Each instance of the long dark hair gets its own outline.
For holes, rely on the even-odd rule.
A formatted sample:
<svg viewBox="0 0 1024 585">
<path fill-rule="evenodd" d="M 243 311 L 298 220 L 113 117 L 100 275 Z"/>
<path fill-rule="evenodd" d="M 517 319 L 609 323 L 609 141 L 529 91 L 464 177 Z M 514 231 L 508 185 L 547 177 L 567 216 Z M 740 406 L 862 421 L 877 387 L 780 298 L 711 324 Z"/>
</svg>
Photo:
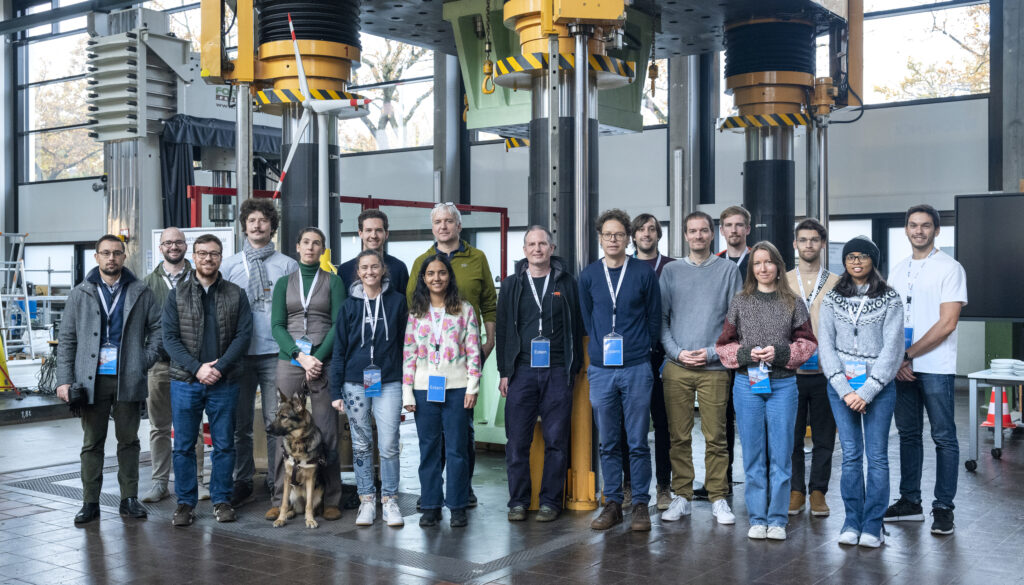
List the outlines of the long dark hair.
<svg viewBox="0 0 1024 585">
<path fill-rule="evenodd" d="M 881 296 L 886 293 L 889 287 L 884 279 L 878 269 L 872 266 L 872 271 L 867 278 L 868 288 L 866 295 L 870 298 L 876 298 Z M 840 296 L 848 298 L 860 295 L 850 273 L 844 270 L 837 284 L 834 288 L 835 292 Z"/>
<path fill-rule="evenodd" d="M 437 261 L 443 264 L 449 275 L 449 279 L 445 293 L 445 309 L 448 314 L 457 315 L 461 312 L 461 299 L 452 266 L 447 256 L 440 253 L 425 258 L 420 267 L 412 297 L 410 312 L 415 318 L 423 318 L 430 310 L 430 292 L 425 282 L 425 272 L 430 264 Z"/>
<path fill-rule="evenodd" d="M 795 306 L 797 296 L 789 285 L 786 275 L 786 268 L 784 259 L 778 249 L 768 241 L 761 241 L 750 248 L 748 259 L 747 272 L 741 294 L 751 297 L 758 289 L 758 282 L 754 274 L 754 257 L 755 253 L 762 250 L 768 252 L 771 262 L 776 266 L 777 272 L 776 292 L 781 300 L 791 309 Z"/>
</svg>

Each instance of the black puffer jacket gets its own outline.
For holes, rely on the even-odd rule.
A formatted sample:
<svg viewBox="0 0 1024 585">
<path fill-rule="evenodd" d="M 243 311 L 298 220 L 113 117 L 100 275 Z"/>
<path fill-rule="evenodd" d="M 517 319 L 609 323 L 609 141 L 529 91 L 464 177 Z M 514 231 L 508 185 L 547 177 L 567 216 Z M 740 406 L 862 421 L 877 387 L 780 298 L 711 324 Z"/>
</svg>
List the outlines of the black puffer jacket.
<svg viewBox="0 0 1024 585">
<path fill-rule="evenodd" d="M 524 258 L 516 263 L 514 272 L 502 282 L 498 300 L 496 328 L 496 346 L 497 366 L 501 377 L 511 377 L 515 369 L 516 359 L 520 351 L 521 343 L 518 327 L 518 309 L 521 296 L 525 291 L 528 274 L 528 261 Z M 551 263 L 554 286 L 553 290 L 555 306 L 560 307 L 555 324 L 564 326 L 564 354 L 567 360 L 567 369 L 572 380 L 583 364 L 583 346 L 582 342 L 584 333 L 576 279 L 567 269 L 565 262 L 560 257 L 552 256 Z"/>
</svg>

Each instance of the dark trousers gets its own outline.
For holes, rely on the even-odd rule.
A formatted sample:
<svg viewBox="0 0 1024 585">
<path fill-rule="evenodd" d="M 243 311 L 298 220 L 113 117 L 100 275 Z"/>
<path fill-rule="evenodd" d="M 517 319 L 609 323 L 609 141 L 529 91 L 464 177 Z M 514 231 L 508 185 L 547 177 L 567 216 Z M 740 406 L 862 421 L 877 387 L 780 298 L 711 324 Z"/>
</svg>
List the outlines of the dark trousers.
<svg viewBox="0 0 1024 585">
<path fill-rule="evenodd" d="M 530 454 L 535 425 L 539 416 L 545 447 L 543 470 L 539 500 L 541 504 L 561 510 L 569 456 L 569 441 L 572 404 L 572 392 L 565 367 L 532 368 L 527 365 L 519 365 L 510 380 L 505 404 L 506 462 L 510 496 L 508 506 L 529 506 L 531 498 Z"/>
<path fill-rule="evenodd" d="M 827 493 L 831 473 L 832 461 L 836 435 L 836 425 L 828 394 L 827 380 L 823 374 L 797 374 L 798 400 L 796 419 L 794 427 L 794 446 L 792 456 L 791 490 L 803 493 L 817 491 Z M 809 481 L 805 482 L 805 457 L 803 449 L 805 430 L 808 423 L 811 427 L 813 448 L 811 468 Z"/>
<path fill-rule="evenodd" d="M 117 377 L 104 375 L 96 377 L 93 403 L 82 408 L 83 443 L 80 456 L 81 462 L 81 477 L 83 488 L 83 503 L 98 503 L 102 486 L 104 459 L 104 450 L 111 414 L 113 414 L 115 435 L 117 440 L 118 478 L 121 499 L 138 496 L 140 442 L 138 436 L 140 421 L 140 401 L 127 402 L 117 401 Z"/>
<path fill-rule="evenodd" d="M 665 357 L 663 352 L 652 353 L 651 366 L 654 377 L 651 396 L 650 414 L 654 429 L 655 449 L 655 475 L 657 486 L 668 488 L 671 482 L 670 441 L 669 430 L 669 423 L 665 403 L 663 382 L 661 374 L 661 370 Z M 629 452 L 626 442 L 625 426 L 623 421 L 621 432 L 622 440 L 620 444 L 623 460 L 624 481 L 627 485 L 630 480 Z"/>
<path fill-rule="evenodd" d="M 465 419 L 470 409 L 464 409 L 465 388 L 447 389 L 444 403 L 426 401 L 426 390 L 414 390 L 416 403 L 415 418 L 420 454 L 419 475 L 421 487 L 421 509 L 440 509 L 444 505 L 450 509 L 461 509 L 467 507 L 469 482 L 466 432 L 469 427 Z M 442 478 L 442 470 L 446 467 L 446 483 Z M 442 437 L 447 437 L 446 441 L 442 445 Z"/>
<path fill-rule="evenodd" d="M 733 464 L 735 457 L 736 416 L 734 405 L 733 393 L 729 391 L 726 412 L 726 442 L 728 457 L 728 465 L 726 471 L 726 477 L 727 485 L 733 484 Z M 730 374 L 729 387 L 732 388 L 735 382 L 736 370 L 729 370 Z"/>
</svg>

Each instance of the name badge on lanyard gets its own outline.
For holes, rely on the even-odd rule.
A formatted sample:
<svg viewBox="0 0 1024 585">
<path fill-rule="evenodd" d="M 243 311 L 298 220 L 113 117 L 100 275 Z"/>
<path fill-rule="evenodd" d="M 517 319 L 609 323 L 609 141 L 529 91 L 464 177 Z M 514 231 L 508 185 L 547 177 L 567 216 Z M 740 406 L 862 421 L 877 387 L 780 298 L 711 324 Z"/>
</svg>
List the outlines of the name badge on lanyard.
<svg viewBox="0 0 1024 585">
<path fill-rule="evenodd" d="M 527 275 L 531 291 L 539 310 L 538 329 L 538 336 L 531 340 L 531 345 L 530 366 L 534 368 L 550 368 L 550 340 L 543 336 L 543 298 L 546 293 L 550 278 L 550 272 L 545 277 L 543 287 L 539 295 L 537 291 L 532 277 Z"/>
<path fill-rule="evenodd" d="M 441 347 L 443 339 L 443 322 L 445 311 L 443 307 L 437 313 L 433 307 L 430 309 L 431 323 L 431 339 L 434 351 L 428 355 L 428 359 L 432 361 L 436 367 L 440 367 L 441 355 Z M 445 402 L 446 384 L 446 376 L 442 375 L 431 375 L 428 377 L 427 402 Z"/>
<path fill-rule="evenodd" d="M 867 363 L 863 360 L 846 360 L 844 364 L 845 375 L 852 389 L 856 391 L 864 385 L 867 379 Z"/>
<path fill-rule="evenodd" d="M 381 300 L 379 295 L 375 301 L 375 311 L 371 313 L 368 299 L 364 298 L 364 321 L 370 321 L 371 336 L 370 357 L 370 364 L 363 371 L 363 376 L 364 396 L 370 398 L 380 397 L 382 394 L 382 372 L 380 367 L 375 364 L 375 335 L 380 308 Z"/>
<path fill-rule="evenodd" d="M 308 337 L 308 309 L 320 272 L 318 269 L 310 286 L 308 296 L 305 294 L 301 279 L 301 275 L 299 275 L 299 289 L 300 301 L 303 311 L 303 327 L 304 335 L 295 341 L 300 352 L 311 355 L 313 345 L 311 341 Z M 292 359 L 291 364 L 298 366 L 302 366 L 296 359 Z"/>
<path fill-rule="evenodd" d="M 124 287 L 119 287 L 117 295 L 113 297 L 110 307 L 107 305 L 105 296 L 99 285 L 97 285 L 97 291 L 101 304 L 106 315 L 106 342 L 101 345 L 99 356 L 98 369 L 98 374 L 103 375 L 117 375 L 117 370 L 118 346 L 112 343 L 110 339 L 111 320 Z"/>
<path fill-rule="evenodd" d="M 428 377 L 427 402 L 445 402 L 446 384 L 446 377 L 442 375 L 432 375 Z"/>
<path fill-rule="evenodd" d="M 762 361 L 757 366 L 748 366 L 748 377 L 752 393 L 757 394 L 771 394 L 770 375 L 771 368 L 767 362 Z M 755 347 L 755 351 L 759 351 L 762 347 Z"/>
<path fill-rule="evenodd" d="M 934 248 L 922 262 L 916 276 L 912 278 L 911 269 L 914 261 L 908 261 L 907 280 L 908 291 L 905 299 L 904 308 L 905 323 L 904 332 L 905 352 L 913 343 L 913 315 L 912 311 L 913 291 L 917 279 L 920 275 L 929 259 L 938 252 L 938 248 Z"/>
<path fill-rule="evenodd" d="M 815 287 L 810 295 L 806 293 L 802 277 L 799 270 L 799 265 L 796 268 L 796 274 L 801 296 L 809 313 L 813 303 L 818 295 L 824 287 L 827 280 L 827 275 L 823 267 L 819 267 L 818 275 L 815 281 Z M 798 368 L 802 371 L 816 371 L 820 370 L 817 350 L 813 355 Z"/>
<path fill-rule="evenodd" d="M 613 289 L 607 262 L 603 262 L 604 273 L 612 303 L 612 332 L 603 337 L 603 366 L 624 366 L 624 350 L 623 337 L 615 331 L 617 307 L 617 298 L 621 288 L 628 265 L 629 257 L 627 256 L 622 267 L 617 284 Z"/>
</svg>

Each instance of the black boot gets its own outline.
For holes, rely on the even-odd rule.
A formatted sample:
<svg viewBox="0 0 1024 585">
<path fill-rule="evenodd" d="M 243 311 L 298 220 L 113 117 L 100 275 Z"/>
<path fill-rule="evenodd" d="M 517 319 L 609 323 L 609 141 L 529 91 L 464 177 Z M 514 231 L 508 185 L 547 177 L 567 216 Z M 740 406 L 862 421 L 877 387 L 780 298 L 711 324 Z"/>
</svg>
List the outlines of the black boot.
<svg viewBox="0 0 1024 585">
<path fill-rule="evenodd" d="M 100 514 L 99 503 L 83 503 L 82 507 L 73 520 L 75 524 L 85 524 L 93 521 L 99 518 Z"/>
</svg>

